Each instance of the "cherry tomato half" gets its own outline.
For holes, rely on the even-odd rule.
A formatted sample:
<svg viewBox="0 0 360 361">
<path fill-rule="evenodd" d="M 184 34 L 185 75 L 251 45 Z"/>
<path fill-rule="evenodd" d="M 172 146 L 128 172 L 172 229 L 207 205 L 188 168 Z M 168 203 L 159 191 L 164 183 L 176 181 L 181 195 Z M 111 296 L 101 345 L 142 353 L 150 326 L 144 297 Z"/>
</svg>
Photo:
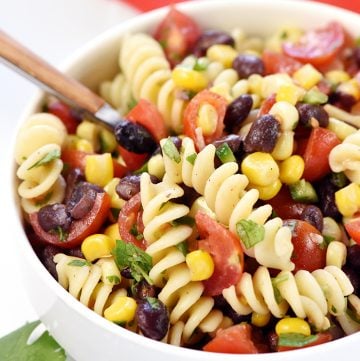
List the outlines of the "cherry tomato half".
<svg viewBox="0 0 360 361">
<path fill-rule="evenodd" d="M 71 134 L 75 134 L 76 132 L 77 127 L 80 121 L 80 119 L 74 115 L 74 111 L 67 105 L 59 101 L 54 101 L 48 105 L 48 109 L 49 113 L 53 114 L 61 119 L 66 128 L 68 133 Z"/>
<path fill-rule="evenodd" d="M 221 136 L 223 132 L 224 126 L 224 118 L 227 106 L 227 102 L 225 98 L 215 93 L 205 89 L 197 94 L 190 102 L 185 109 L 184 114 L 184 134 L 193 139 L 196 147 L 199 150 L 201 150 L 203 141 L 208 144 Z M 214 107 L 216 111 L 217 115 L 217 123 L 214 131 L 212 134 L 204 136 L 203 139 L 199 139 L 196 132 L 198 115 L 201 106 L 207 103 Z"/>
<path fill-rule="evenodd" d="M 118 219 L 119 231 L 121 237 L 125 242 L 134 244 L 136 246 L 144 250 L 146 249 L 145 241 L 143 235 L 144 226 L 142 220 L 142 208 L 141 204 L 140 193 L 138 193 L 129 200 L 125 204 L 120 211 Z"/>
<path fill-rule="evenodd" d="M 315 271 L 313 270 L 324 268 L 326 265 L 326 246 L 320 233 L 316 228 L 307 222 L 293 219 L 283 221 L 284 225 L 290 227 L 292 232 L 292 243 L 294 248 L 291 260 L 295 265 L 294 273 L 300 270 L 306 270 L 310 272 Z"/>
<path fill-rule="evenodd" d="M 301 37 L 299 41 L 295 43 L 285 42 L 283 45 L 283 50 L 285 54 L 304 63 L 309 63 L 315 66 L 322 66 L 331 63 L 336 57 L 344 46 L 346 38 L 344 28 L 337 22 L 333 21 L 324 27 L 308 31 Z"/>
<path fill-rule="evenodd" d="M 345 228 L 350 237 L 358 244 L 360 244 L 360 215 L 357 217 L 355 217 L 349 221 L 345 223 Z"/>
<path fill-rule="evenodd" d="M 213 275 L 208 279 L 202 282 L 205 286 L 204 295 L 213 296 L 221 294 L 222 290 L 235 284 L 239 281 L 242 274 L 244 261 L 243 252 L 240 245 L 239 239 L 231 232 L 204 213 L 198 212 L 195 217 L 196 224 L 200 235 L 202 239 L 199 242 L 199 248 L 204 250 L 210 253 L 214 261 L 215 266 Z"/>
<path fill-rule="evenodd" d="M 284 73 L 291 75 L 303 65 L 302 63 L 293 58 L 281 53 L 274 52 L 267 50 L 265 50 L 262 55 L 262 59 L 264 63 L 265 69 L 265 73 L 269 75 L 269 74 Z"/>
<path fill-rule="evenodd" d="M 163 47 L 167 58 L 172 66 L 174 66 L 180 62 L 191 50 L 200 35 L 200 30 L 198 25 L 193 19 L 177 10 L 175 7 L 171 7 L 169 12 L 161 23 L 160 23 L 155 32 L 154 37 Z"/>
<path fill-rule="evenodd" d="M 106 220 L 110 207 L 110 196 L 105 192 L 97 194 L 93 207 L 87 215 L 81 219 L 72 221 L 67 237 L 64 241 L 60 241 L 58 235 L 46 232 L 40 225 L 38 219 L 38 211 L 29 215 L 30 222 L 36 234 L 43 243 L 48 244 L 67 249 L 73 248 L 81 244 L 84 239 L 91 234 L 96 233 Z"/>
<path fill-rule="evenodd" d="M 248 324 L 239 324 L 230 327 L 226 329 L 219 329 L 217 332 L 215 337 L 203 347 L 203 351 L 223 353 L 242 354 L 251 354 L 260 353 L 252 340 L 251 333 L 251 326 Z"/>
</svg>

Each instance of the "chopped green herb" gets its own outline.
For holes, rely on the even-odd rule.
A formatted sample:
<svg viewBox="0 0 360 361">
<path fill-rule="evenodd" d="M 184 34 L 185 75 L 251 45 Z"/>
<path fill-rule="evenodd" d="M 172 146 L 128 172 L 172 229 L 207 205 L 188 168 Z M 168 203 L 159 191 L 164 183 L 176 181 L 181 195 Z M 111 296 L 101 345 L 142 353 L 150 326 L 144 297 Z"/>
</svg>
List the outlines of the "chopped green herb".
<svg viewBox="0 0 360 361">
<path fill-rule="evenodd" d="M 69 267 L 70 266 L 79 267 L 87 266 L 91 266 L 91 263 L 85 260 L 75 259 L 68 262 Z"/>
<path fill-rule="evenodd" d="M 325 241 L 326 245 L 328 245 L 333 241 L 336 239 L 332 236 L 327 235 L 323 235 L 324 243 Z"/>
<path fill-rule="evenodd" d="M 62 242 L 66 240 L 68 236 L 68 233 L 64 231 L 62 227 L 61 226 L 57 226 L 57 227 L 53 229 L 50 231 L 48 232 L 54 234 L 58 236 L 60 242 Z"/>
<path fill-rule="evenodd" d="M 120 209 L 118 208 L 110 208 L 110 210 L 112 217 L 116 220 L 117 220 L 120 212 Z"/>
<path fill-rule="evenodd" d="M 36 322 L 27 323 L 22 327 L 5 336 L 0 339 L 0 360 L 14 361 L 19 360 L 28 361 L 32 360 L 43 361 L 66 361 L 66 356 L 65 352 L 61 347 L 50 335 L 48 331 L 46 331 L 39 336 L 34 342 L 29 342 L 33 332 L 39 326 L 40 321 L 34 321 Z"/>
<path fill-rule="evenodd" d="M 194 218 L 189 216 L 184 216 L 173 221 L 169 223 L 173 226 L 184 225 L 194 226 L 195 222 Z"/>
<path fill-rule="evenodd" d="M 359 324 L 360 324 L 360 317 L 354 310 L 347 308 L 346 313 L 350 318 L 350 319 Z"/>
<path fill-rule="evenodd" d="M 280 346 L 301 347 L 308 345 L 312 343 L 317 340 L 318 336 L 317 335 L 313 335 L 305 336 L 304 334 L 296 333 L 284 333 L 279 335 L 278 345 Z"/>
<path fill-rule="evenodd" d="M 342 188 L 346 186 L 349 182 L 348 178 L 346 176 L 343 172 L 338 172 L 340 173 L 332 173 L 331 176 L 331 183 L 339 188 Z"/>
<path fill-rule="evenodd" d="M 148 162 L 145 163 L 138 169 L 133 172 L 135 174 L 141 174 L 145 172 L 148 172 Z"/>
<path fill-rule="evenodd" d="M 333 304 L 331 307 L 331 311 L 335 314 L 337 314 L 337 310 L 335 306 Z"/>
<path fill-rule="evenodd" d="M 320 91 L 317 89 L 310 89 L 310 90 L 306 92 L 303 98 L 303 102 L 306 103 L 316 105 L 320 104 L 324 104 L 328 102 L 328 96 L 324 93 Z"/>
<path fill-rule="evenodd" d="M 127 243 L 122 240 L 117 240 L 116 245 L 112 252 L 117 266 L 121 269 L 128 267 L 130 270 L 132 277 L 138 282 L 144 279 L 150 284 L 154 284 L 148 275 L 148 274 L 152 267 L 152 260 L 151 256 L 142 250 L 131 243 Z"/>
<path fill-rule="evenodd" d="M 53 192 L 49 191 L 51 192 L 46 193 L 43 197 L 35 202 L 35 206 L 37 207 L 41 207 L 47 204 L 50 200 L 53 194 Z"/>
<path fill-rule="evenodd" d="M 171 139 L 172 138 L 167 138 L 162 148 L 164 154 L 170 159 L 176 162 L 176 163 L 180 163 L 181 159 L 180 153 Z"/>
<path fill-rule="evenodd" d="M 186 159 L 190 164 L 194 165 L 195 161 L 197 157 L 197 155 L 198 154 L 194 153 L 186 157 Z"/>
<path fill-rule="evenodd" d="M 138 103 L 134 98 L 131 98 L 127 105 L 128 105 L 128 111 L 132 110 Z"/>
<path fill-rule="evenodd" d="M 150 305 L 152 309 L 156 309 L 160 308 L 160 303 L 158 299 L 154 297 L 146 297 L 146 300 Z"/>
<path fill-rule="evenodd" d="M 223 144 L 219 146 L 216 150 L 216 154 L 221 161 L 222 163 L 231 162 L 236 162 L 236 159 L 231 149 L 227 143 L 223 143 Z"/>
<path fill-rule="evenodd" d="M 120 282 L 120 278 L 117 276 L 115 275 L 111 275 L 106 277 L 109 282 L 113 284 L 119 284 Z"/>
<path fill-rule="evenodd" d="M 283 298 L 278 288 L 278 284 L 287 280 L 288 280 L 288 275 L 284 275 L 272 278 L 271 279 L 272 287 L 273 285 L 274 296 L 277 303 L 278 304 L 280 304 L 283 300 Z"/>
<path fill-rule="evenodd" d="M 280 292 L 278 288 L 277 287 L 273 285 L 273 288 L 275 300 L 277 304 L 279 304 L 283 301 L 283 297 L 282 297 Z"/>
<path fill-rule="evenodd" d="M 201 59 L 196 59 L 194 66 L 193 65 L 193 70 L 198 71 L 205 71 L 207 69 L 208 65 L 208 63 L 205 58 L 199 58 Z"/>
<path fill-rule="evenodd" d="M 307 203 L 315 203 L 318 201 L 318 197 L 316 193 L 315 189 L 312 184 L 304 179 L 302 179 L 294 183 L 289 186 L 290 193 L 293 200 L 298 202 Z"/>
<path fill-rule="evenodd" d="M 183 255 L 186 256 L 188 252 L 188 246 L 186 242 L 184 241 L 176 245 L 176 248 L 181 252 L 182 252 Z"/>
<path fill-rule="evenodd" d="M 166 40 L 159 40 L 160 47 L 161 46 L 164 50 L 167 46 L 167 44 Z"/>
<path fill-rule="evenodd" d="M 56 159 L 59 159 L 61 154 L 59 149 L 54 149 L 46 154 L 39 160 L 32 165 L 26 170 L 32 170 L 30 169 L 36 168 L 51 162 L 52 161 Z"/>
<path fill-rule="evenodd" d="M 358 46 L 360 46 L 360 37 L 357 37 L 355 40 L 355 44 Z"/>
<path fill-rule="evenodd" d="M 237 232 L 246 248 L 248 249 L 252 247 L 263 240 L 265 235 L 265 229 L 263 225 L 260 225 L 251 220 L 247 220 L 243 219 L 245 220 L 241 220 L 236 224 L 236 228 Z"/>
<path fill-rule="evenodd" d="M 280 39 L 284 39 L 283 40 L 287 39 L 288 35 L 287 31 L 285 30 L 283 31 L 282 31 L 280 35 Z"/>
</svg>

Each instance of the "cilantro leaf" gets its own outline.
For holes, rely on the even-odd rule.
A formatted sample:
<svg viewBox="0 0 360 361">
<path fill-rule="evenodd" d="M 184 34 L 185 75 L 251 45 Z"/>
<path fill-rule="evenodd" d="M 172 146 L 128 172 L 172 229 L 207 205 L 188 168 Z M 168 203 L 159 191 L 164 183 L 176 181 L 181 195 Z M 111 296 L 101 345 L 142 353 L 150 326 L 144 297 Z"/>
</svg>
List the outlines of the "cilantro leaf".
<svg viewBox="0 0 360 361">
<path fill-rule="evenodd" d="M 181 161 L 181 157 L 179 152 L 171 138 L 168 138 L 165 142 L 162 148 L 164 154 L 170 159 L 176 162 L 176 163 L 180 163 Z"/>
<path fill-rule="evenodd" d="M 0 339 L 0 360 L 13 361 L 25 361 L 29 360 L 44 361 L 65 361 L 66 357 L 65 352 L 55 340 L 49 335 L 48 331 L 44 332 L 36 341 L 30 344 L 27 344 L 29 337 L 35 329 L 40 323 L 40 321 L 35 321 L 27 324 L 11 333 Z"/>
<path fill-rule="evenodd" d="M 116 263 L 120 270 L 121 270 L 127 267 L 129 268 L 132 276 L 138 283 L 144 278 L 149 284 L 154 284 L 148 275 L 152 267 L 152 260 L 151 256 L 142 250 L 131 243 L 127 243 L 122 240 L 116 240 L 116 245 L 112 252 Z"/>
<path fill-rule="evenodd" d="M 265 229 L 263 225 L 260 225 L 251 220 L 246 220 L 244 219 L 239 221 L 236 225 L 236 230 L 245 246 L 248 249 L 252 247 L 263 240 L 265 235 Z"/>
<path fill-rule="evenodd" d="M 186 159 L 190 164 L 194 165 L 195 161 L 197 157 L 197 154 L 195 153 L 194 153 L 190 154 L 190 155 L 186 157 Z"/>
<path fill-rule="evenodd" d="M 317 335 L 313 335 L 305 336 L 304 334 L 296 333 L 284 333 L 279 335 L 278 345 L 281 346 L 302 347 L 310 344 L 314 342 L 318 337 Z"/>
<path fill-rule="evenodd" d="M 120 278 L 116 275 L 111 275 L 106 277 L 109 282 L 115 284 L 119 284 L 120 282 Z"/>
<path fill-rule="evenodd" d="M 85 260 L 75 259 L 74 259 L 69 262 L 68 263 L 69 266 L 80 267 L 86 266 L 90 266 L 91 264 L 91 263 Z"/>
<path fill-rule="evenodd" d="M 32 165 L 26 170 L 32 170 L 30 169 L 36 168 L 51 162 L 52 161 L 56 159 L 59 159 L 61 154 L 59 149 L 54 149 L 46 154 L 39 160 Z"/>
</svg>

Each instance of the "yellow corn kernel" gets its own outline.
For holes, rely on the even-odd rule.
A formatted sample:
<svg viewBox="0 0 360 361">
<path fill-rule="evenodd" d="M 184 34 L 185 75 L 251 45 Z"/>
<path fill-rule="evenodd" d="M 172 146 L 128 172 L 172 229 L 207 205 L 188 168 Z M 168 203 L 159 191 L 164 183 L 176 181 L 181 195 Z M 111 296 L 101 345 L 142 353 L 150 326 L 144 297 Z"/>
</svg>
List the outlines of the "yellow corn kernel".
<svg viewBox="0 0 360 361">
<path fill-rule="evenodd" d="M 339 211 L 343 216 L 348 217 L 352 217 L 360 208 L 360 187 L 357 183 L 352 183 L 347 186 L 341 189 L 335 193 L 335 202 Z"/>
<path fill-rule="evenodd" d="M 240 95 L 247 94 L 249 91 L 249 87 L 248 80 L 246 79 L 242 79 L 235 83 L 235 84 L 232 88 L 232 96 L 235 98 L 239 97 Z"/>
<path fill-rule="evenodd" d="M 208 252 L 199 249 L 191 252 L 186 255 L 186 263 L 189 268 L 191 276 L 191 281 L 201 281 L 210 278 L 214 271 L 214 262 L 212 258 Z"/>
<path fill-rule="evenodd" d="M 258 109 L 260 107 L 261 103 L 261 99 L 260 95 L 256 94 L 251 94 L 252 100 L 253 102 L 252 109 Z"/>
<path fill-rule="evenodd" d="M 278 138 L 273 151 L 271 154 L 274 159 L 278 161 L 282 161 L 288 158 L 292 155 L 294 147 L 294 132 L 292 131 L 283 131 Z"/>
<path fill-rule="evenodd" d="M 352 95 L 357 102 L 360 98 L 360 90 L 359 83 L 354 79 L 352 79 L 348 81 L 340 84 L 337 88 L 337 91 L 347 94 Z"/>
<path fill-rule="evenodd" d="M 262 94 L 262 86 L 264 78 L 261 75 L 257 74 L 253 74 L 249 76 L 247 80 L 248 82 L 248 89 L 250 93 L 259 95 L 260 97 Z"/>
<path fill-rule="evenodd" d="M 263 77 L 262 80 L 261 84 L 260 93 L 258 93 L 262 98 L 266 98 L 275 93 L 276 94 L 277 93 L 279 88 L 284 85 L 289 84 L 293 85 L 293 81 L 291 77 L 287 74 L 281 73 L 277 73 L 279 74 L 273 74 Z"/>
<path fill-rule="evenodd" d="M 323 220 L 323 228 L 322 233 L 324 237 L 328 237 L 330 241 L 341 241 L 342 237 L 342 232 L 338 224 L 333 218 L 329 217 L 324 217 Z"/>
<path fill-rule="evenodd" d="M 96 184 L 103 188 L 107 183 L 110 182 L 113 177 L 114 170 L 113 169 L 113 160 L 110 153 L 103 153 L 105 154 L 88 155 L 86 158 L 85 171 L 85 177 L 88 182 Z"/>
<path fill-rule="evenodd" d="M 345 264 L 347 252 L 347 249 L 344 243 L 337 241 L 332 241 L 328 246 L 326 252 L 326 266 L 330 266 L 331 265 L 340 268 Z"/>
<path fill-rule="evenodd" d="M 303 95 L 303 93 L 302 89 L 293 84 L 284 84 L 279 87 L 277 92 L 276 95 L 276 100 L 277 102 L 284 101 L 293 105 L 295 105 Z"/>
<path fill-rule="evenodd" d="M 335 133 L 338 138 L 342 141 L 348 136 L 354 133 L 358 130 L 356 128 L 342 121 L 335 118 L 330 117 L 329 119 L 329 123 L 327 127 L 327 128 Z"/>
<path fill-rule="evenodd" d="M 294 317 L 286 317 L 288 318 L 284 318 L 277 322 L 275 329 L 276 334 L 278 335 L 290 333 L 295 333 L 302 334 L 308 337 L 311 333 L 310 325 L 304 320 L 300 318 Z"/>
<path fill-rule="evenodd" d="M 113 132 L 110 131 L 104 128 L 103 127 L 100 131 L 99 138 L 100 139 L 101 151 L 104 153 L 112 153 L 117 147 L 117 142 Z"/>
<path fill-rule="evenodd" d="M 106 228 L 104 232 L 105 235 L 111 238 L 114 242 L 115 244 L 115 241 L 121 239 L 121 236 L 120 236 L 118 223 L 114 223 L 106 227 Z"/>
<path fill-rule="evenodd" d="M 76 135 L 80 138 L 88 140 L 92 145 L 96 152 L 99 148 L 99 133 L 100 127 L 90 121 L 84 120 L 78 126 L 76 130 Z"/>
<path fill-rule="evenodd" d="M 236 50 L 232 47 L 228 45 L 222 44 L 215 44 L 208 48 L 206 55 L 211 61 L 216 61 L 221 63 L 224 67 L 229 68 L 231 67 L 234 60 L 238 54 Z"/>
<path fill-rule="evenodd" d="M 108 320 L 117 323 L 125 323 L 130 322 L 134 319 L 137 306 L 136 302 L 133 298 L 125 296 L 121 296 L 116 299 L 112 305 L 105 309 L 104 313 L 104 317 Z"/>
<path fill-rule="evenodd" d="M 205 103 L 204 104 L 200 106 L 198 113 L 197 120 L 197 124 L 202 130 L 203 135 L 206 136 L 210 135 L 214 133 L 216 129 L 218 121 L 218 115 L 216 110 L 211 104 Z"/>
<path fill-rule="evenodd" d="M 270 154 L 262 152 L 255 152 L 250 154 L 242 160 L 241 169 L 242 173 L 248 177 L 249 182 L 257 186 L 266 186 L 270 185 L 278 180 L 279 176 L 279 169 L 278 165 Z"/>
<path fill-rule="evenodd" d="M 299 118 L 299 114 L 298 111 L 295 106 L 285 101 L 277 101 L 271 108 L 269 112 L 269 114 L 273 115 L 275 117 L 279 120 L 282 132 L 283 131 L 289 131 L 293 130 L 296 126 L 298 122 Z"/>
<path fill-rule="evenodd" d="M 304 65 L 293 74 L 293 79 L 301 86 L 307 90 L 308 90 L 314 86 L 322 79 L 322 75 L 315 67 L 310 64 L 305 64 L 307 65 Z"/>
<path fill-rule="evenodd" d="M 75 141 L 75 149 L 81 151 L 89 153 L 93 153 L 94 151 L 93 145 L 86 139 L 85 139 L 80 138 Z"/>
<path fill-rule="evenodd" d="M 154 176 L 161 180 L 163 177 L 165 173 L 165 168 L 163 159 L 160 153 L 156 155 L 151 157 L 148 162 L 148 172 L 149 174 Z"/>
<path fill-rule="evenodd" d="M 251 316 L 251 323 L 255 326 L 259 327 L 263 327 L 267 325 L 269 323 L 271 316 L 271 314 L 270 313 L 264 314 L 260 314 L 256 312 L 253 312 Z"/>
<path fill-rule="evenodd" d="M 177 87 L 185 89 L 196 92 L 200 91 L 205 88 L 208 84 L 207 78 L 201 72 L 191 69 L 183 67 L 176 67 L 172 72 L 172 79 Z"/>
<path fill-rule="evenodd" d="M 121 209 L 125 203 L 125 200 L 121 199 L 117 193 L 116 191 L 116 187 L 118 184 L 120 180 L 120 178 L 112 178 L 104 187 L 104 191 L 110 196 L 111 200 L 111 208 L 114 208 Z"/>
<path fill-rule="evenodd" d="M 107 235 L 103 234 L 94 234 L 85 238 L 81 246 L 81 250 L 87 260 L 91 262 L 102 257 L 111 256 L 111 252 L 115 245 L 115 241 Z"/>
<path fill-rule="evenodd" d="M 271 37 L 266 40 L 266 44 L 265 45 L 266 49 L 276 52 L 282 52 L 282 45 L 284 41 L 297 42 L 303 34 L 303 30 L 297 27 L 293 27 L 285 26 L 287 27 L 282 27 L 277 30 Z"/>
<path fill-rule="evenodd" d="M 280 176 L 279 176 L 282 183 L 289 184 L 287 185 L 292 184 L 300 180 L 304 171 L 304 161 L 302 157 L 298 155 L 293 155 L 281 162 L 279 167 L 280 171 Z"/>
<path fill-rule="evenodd" d="M 350 76 L 349 75 L 346 71 L 340 70 L 334 70 L 330 71 L 325 74 L 325 78 L 333 84 L 336 85 L 343 82 L 350 80 Z"/>
<path fill-rule="evenodd" d="M 210 91 L 220 95 L 226 99 L 229 104 L 233 99 L 230 93 L 231 92 L 230 85 L 224 82 L 222 83 L 220 83 L 213 86 L 209 89 Z"/>
<path fill-rule="evenodd" d="M 281 180 L 277 179 L 269 185 L 265 186 L 259 186 L 250 184 L 250 187 L 255 188 L 259 191 L 259 198 L 262 200 L 269 200 L 276 196 L 277 194 L 280 190 L 282 186 Z"/>
</svg>

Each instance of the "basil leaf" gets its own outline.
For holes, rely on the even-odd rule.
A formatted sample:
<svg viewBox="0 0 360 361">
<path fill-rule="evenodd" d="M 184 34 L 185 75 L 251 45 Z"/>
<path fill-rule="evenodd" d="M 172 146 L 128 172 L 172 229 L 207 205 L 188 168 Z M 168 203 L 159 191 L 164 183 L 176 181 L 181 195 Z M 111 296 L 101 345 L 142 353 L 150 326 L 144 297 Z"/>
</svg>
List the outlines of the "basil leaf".
<svg viewBox="0 0 360 361">
<path fill-rule="evenodd" d="M 197 157 L 197 155 L 198 154 L 194 153 L 186 157 L 186 159 L 190 164 L 194 165 L 195 161 Z"/>
<path fill-rule="evenodd" d="M 184 241 L 176 245 L 176 248 L 181 252 L 182 252 L 183 255 L 186 256 L 188 252 L 188 246 L 186 242 Z"/>
<path fill-rule="evenodd" d="M 305 336 L 304 334 L 294 333 L 285 333 L 279 335 L 278 345 L 280 346 L 301 347 L 308 345 L 312 343 L 317 340 L 318 336 L 319 335 L 313 335 Z"/>
<path fill-rule="evenodd" d="M 167 138 L 162 148 L 164 154 L 169 158 L 177 163 L 180 163 L 181 159 L 180 153 L 171 139 L 172 138 Z"/>
<path fill-rule="evenodd" d="M 116 263 L 120 270 L 129 267 L 132 277 L 139 283 L 143 278 L 150 284 L 154 284 L 148 275 L 152 267 L 152 260 L 151 256 L 142 250 L 131 243 L 127 243 L 122 240 L 116 240 L 116 245 L 112 252 Z"/>
<path fill-rule="evenodd" d="M 24 325 L 24 326 L 0 339 L 0 360 L 15 361 L 23 360 L 50 361 L 65 361 L 66 357 L 65 352 L 57 342 L 50 336 L 48 331 L 44 332 L 38 339 L 30 344 L 28 344 L 29 337 L 35 329 L 40 323 L 40 321 L 35 321 Z"/>
<path fill-rule="evenodd" d="M 106 277 L 109 282 L 113 284 L 119 284 L 120 282 L 120 278 L 117 276 L 115 275 L 111 275 Z"/>
<path fill-rule="evenodd" d="M 32 170 L 30 169 L 36 168 L 51 162 L 52 161 L 56 159 L 59 159 L 61 154 L 59 149 L 54 149 L 46 154 L 39 160 L 27 169 L 28 170 Z"/>
<path fill-rule="evenodd" d="M 91 266 L 91 263 L 85 260 L 76 259 L 69 261 L 67 265 L 76 267 Z"/>
<path fill-rule="evenodd" d="M 265 229 L 263 225 L 260 225 L 255 222 L 251 220 L 240 220 L 236 225 L 236 230 L 245 246 L 248 249 L 252 247 L 263 240 L 265 235 Z"/>
<path fill-rule="evenodd" d="M 192 217 L 188 216 L 184 216 L 182 217 L 177 219 L 170 222 L 171 225 L 175 227 L 175 226 L 182 225 L 187 225 L 193 227 L 195 224 L 195 219 Z"/>
</svg>

